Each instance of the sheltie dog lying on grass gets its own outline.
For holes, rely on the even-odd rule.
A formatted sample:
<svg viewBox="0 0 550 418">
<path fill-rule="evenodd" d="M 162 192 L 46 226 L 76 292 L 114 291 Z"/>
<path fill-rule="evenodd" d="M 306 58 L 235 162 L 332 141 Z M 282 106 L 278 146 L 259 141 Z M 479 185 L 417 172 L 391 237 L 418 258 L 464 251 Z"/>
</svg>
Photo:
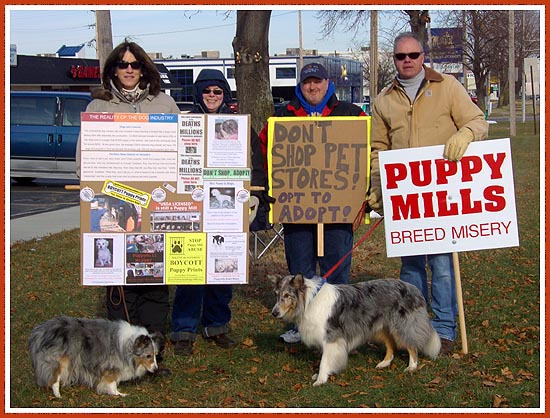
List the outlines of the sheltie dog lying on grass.
<svg viewBox="0 0 550 418">
<path fill-rule="evenodd" d="M 346 367 L 349 352 L 369 341 L 383 343 L 386 348 L 385 358 L 375 367 L 382 368 L 391 365 L 396 349 L 406 349 L 409 354 L 409 363 L 405 371 L 411 372 L 417 369 L 419 351 L 433 359 L 437 358 L 441 345 L 440 338 L 431 324 L 423 296 L 416 287 L 400 280 L 390 279 L 379 279 L 355 284 L 331 285 L 321 277 L 305 278 L 301 275 L 278 277 L 271 276 L 277 300 L 272 310 L 272 315 L 287 322 L 296 324 L 305 345 L 320 349 L 322 353 L 319 372 L 312 376 L 315 386 L 324 384 L 330 376 L 338 373 Z"/>
<path fill-rule="evenodd" d="M 36 382 L 39 386 L 51 388 L 56 397 L 60 398 L 60 386 L 80 384 L 95 388 L 98 394 L 127 396 L 118 391 L 117 384 L 121 382 L 139 378 L 150 372 L 157 370 L 158 366 L 156 361 L 161 335 L 150 335 L 144 327 L 132 325 L 124 321 L 112 321 L 105 319 L 89 319 L 61 316 L 49 320 L 34 327 L 29 337 L 29 349 Z"/>
</svg>

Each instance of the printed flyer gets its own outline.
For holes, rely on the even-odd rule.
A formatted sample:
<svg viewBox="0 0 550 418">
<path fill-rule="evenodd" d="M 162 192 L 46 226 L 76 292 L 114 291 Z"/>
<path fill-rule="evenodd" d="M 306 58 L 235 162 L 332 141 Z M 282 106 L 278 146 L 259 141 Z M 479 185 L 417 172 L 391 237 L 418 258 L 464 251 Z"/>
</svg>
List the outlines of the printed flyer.
<svg viewBox="0 0 550 418">
<path fill-rule="evenodd" d="M 246 115 L 156 114 L 97 113 L 82 113 L 81 134 L 81 239 L 82 243 L 81 266 L 82 284 L 90 286 L 168 284 L 246 284 L 248 275 L 248 217 L 250 193 L 250 117 Z"/>
</svg>

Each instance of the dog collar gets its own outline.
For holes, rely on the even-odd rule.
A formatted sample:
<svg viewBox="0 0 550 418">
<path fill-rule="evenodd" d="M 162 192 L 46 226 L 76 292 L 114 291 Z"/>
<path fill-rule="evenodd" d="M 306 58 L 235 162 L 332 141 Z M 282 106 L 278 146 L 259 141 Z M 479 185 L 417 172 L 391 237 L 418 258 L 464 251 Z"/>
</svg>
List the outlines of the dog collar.
<svg viewBox="0 0 550 418">
<path fill-rule="evenodd" d="M 315 290 L 313 294 L 313 297 L 315 297 L 318 292 L 319 292 L 323 285 L 327 282 L 325 278 L 323 277 L 321 277 L 321 281 L 320 279 Z"/>
</svg>

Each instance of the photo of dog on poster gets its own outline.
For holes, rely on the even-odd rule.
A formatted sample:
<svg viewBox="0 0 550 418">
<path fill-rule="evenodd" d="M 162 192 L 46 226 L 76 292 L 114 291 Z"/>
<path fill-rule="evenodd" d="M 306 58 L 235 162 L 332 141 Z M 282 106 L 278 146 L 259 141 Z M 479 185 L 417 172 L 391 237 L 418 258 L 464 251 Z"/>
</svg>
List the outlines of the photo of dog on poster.
<svg viewBox="0 0 550 418">
<path fill-rule="evenodd" d="M 238 121 L 234 119 L 217 119 L 215 123 L 215 139 L 227 139 L 229 140 L 234 139 L 238 139 Z"/>
<path fill-rule="evenodd" d="M 212 188 L 210 191 L 210 209 L 235 209 L 235 188 Z"/>
<path fill-rule="evenodd" d="M 113 240 L 105 238 L 94 238 L 94 249 L 95 247 L 94 256 L 94 267 L 103 267 L 108 268 L 113 267 L 112 255 L 113 247 Z"/>
</svg>

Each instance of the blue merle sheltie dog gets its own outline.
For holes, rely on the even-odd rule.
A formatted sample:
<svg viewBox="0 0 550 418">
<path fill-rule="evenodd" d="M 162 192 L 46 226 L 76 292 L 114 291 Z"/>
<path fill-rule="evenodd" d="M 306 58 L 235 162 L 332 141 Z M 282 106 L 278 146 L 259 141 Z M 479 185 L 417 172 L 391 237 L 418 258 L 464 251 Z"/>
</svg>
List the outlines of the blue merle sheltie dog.
<svg viewBox="0 0 550 418">
<path fill-rule="evenodd" d="M 406 349 L 409 354 L 409 363 L 405 371 L 413 372 L 418 367 L 418 353 L 421 352 L 433 359 L 437 358 L 441 345 L 440 338 L 431 324 L 423 296 L 416 287 L 400 280 L 390 279 L 379 279 L 353 284 L 330 285 L 322 277 L 305 278 L 301 275 L 281 277 L 269 276 L 273 282 L 277 300 L 272 310 L 272 315 L 287 322 L 296 324 L 304 344 L 321 350 L 322 356 L 318 373 L 312 376 L 315 386 L 324 384 L 330 376 L 338 373 L 346 367 L 349 352 L 367 342 L 384 343 L 386 350 L 385 358 L 375 367 L 382 368 L 391 365 L 396 349 Z"/>
<path fill-rule="evenodd" d="M 36 382 L 39 386 L 51 388 L 56 397 L 60 398 L 60 386 L 80 384 L 95 388 L 98 394 L 104 394 L 126 396 L 118 390 L 117 383 L 140 378 L 148 372 L 153 373 L 158 367 L 156 358 L 162 338 L 160 333 L 152 335 L 143 327 L 132 325 L 123 320 L 113 321 L 105 319 L 89 319 L 61 316 L 49 320 L 34 327 L 29 338 L 29 349 Z"/>
</svg>

